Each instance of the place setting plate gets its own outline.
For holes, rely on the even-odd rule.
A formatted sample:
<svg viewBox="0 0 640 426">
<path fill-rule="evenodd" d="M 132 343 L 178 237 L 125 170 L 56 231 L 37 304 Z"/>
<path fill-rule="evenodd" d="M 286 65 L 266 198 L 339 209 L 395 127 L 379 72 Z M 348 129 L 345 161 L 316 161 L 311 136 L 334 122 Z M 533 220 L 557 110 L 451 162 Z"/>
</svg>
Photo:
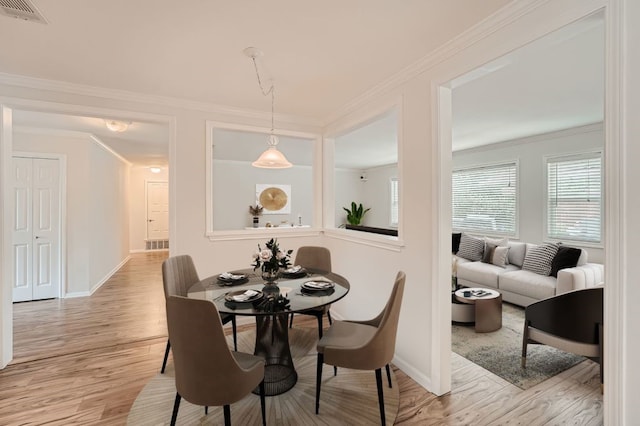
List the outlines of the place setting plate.
<svg viewBox="0 0 640 426">
<path fill-rule="evenodd" d="M 318 280 L 313 281 L 307 281 L 301 284 L 300 288 L 302 293 L 306 295 L 324 296 L 333 294 L 335 285 L 333 282 Z"/>
<path fill-rule="evenodd" d="M 225 272 L 217 276 L 217 280 L 219 285 L 228 286 L 237 285 L 246 283 L 249 279 L 247 275 L 243 274 L 237 274 Z"/>
<path fill-rule="evenodd" d="M 248 289 L 246 290 L 239 290 L 230 292 L 226 294 L 224 298 L 226 302 L 239 303 L 250 303 L 259 300 L 263 297 L 263 292 L 259 290 Z"/>
<path fill-rule="evenodd" d="M 301 278 L 307 276 L 307 271 L 305 268 L 296 265 L 296 266 L 291 267 L 282 271 L 281 275 L 286 278 Z"/>
</svg>

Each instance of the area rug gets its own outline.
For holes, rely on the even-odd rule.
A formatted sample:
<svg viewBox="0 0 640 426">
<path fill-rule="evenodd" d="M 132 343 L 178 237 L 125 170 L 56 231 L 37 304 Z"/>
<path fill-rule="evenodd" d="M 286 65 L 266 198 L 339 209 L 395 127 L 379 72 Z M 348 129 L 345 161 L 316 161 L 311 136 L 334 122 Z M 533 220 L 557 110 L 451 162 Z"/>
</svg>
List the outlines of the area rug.
<svg viewBox="0 0 640 426">
<path fill-rule="evenodd" d="M 267 425 L 337 425 L 380 424 L 375 372 L 339 368 L 337 376 L 333 376 L 333 368 L 324 365 L 319 415 L 315 414 L 316 351 L 317 329 L 293 327 L 289 336 L 291 350 L 299 380 L 292 389 L 283 394 L 266 398 Z M 173 364 L 170 360 L 164 374 L 158 374 L 148 382 L 135 400 L 127 419 L 127 425 L 169 425 L 175 396 Z M 209 407 L 209 414 L 205 416 L 203 407 L 192 405 L 183 399 L 180 406 L 177 425 L 223 425 L 223 407 Z M 259 396 L 252 394 L 231 405 L 231 423 L 237 425 L 261 425 Z M 397 415 L 399 403 L 399 390 L 395 377 L 392 371 L 392 388 L 390 389 L 384 376 L 384 392 L 386 424 L 394 424 Z M 253 352 L 255 331 L 238 332 L 238 350 L 246 352 Z"/>
<path fill-rule="evenodd" d="M 524 309 L 507 303 L 503 303 L 502 328 L 494 332 L 488 333 L 475 333 L 473 325 L 452 324 L 452 350 L 465 358 L 499 376 L 523 390 L 534 386 L 583 361 L 584 357 L 564 352 L 549 346 L 533 344 L 528 345 L 526 368 L 521 367 L 522 340 L 524 324 Z"/>
</svg>

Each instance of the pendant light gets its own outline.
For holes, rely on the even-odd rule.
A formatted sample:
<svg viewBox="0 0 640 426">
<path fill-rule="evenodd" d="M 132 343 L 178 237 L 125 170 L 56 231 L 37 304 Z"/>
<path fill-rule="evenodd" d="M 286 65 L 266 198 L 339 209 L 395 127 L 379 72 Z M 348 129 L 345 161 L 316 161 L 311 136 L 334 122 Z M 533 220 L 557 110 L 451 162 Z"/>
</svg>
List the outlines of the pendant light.
<svg viewBox="0 0 640 426">
<path fill-rule="evenodd" d="M 288 161 L 282 152 L 276 148 L 279 142 L 278 138 L 274 133 L 274 115 L 275 93 L 275 87 L 272 80 L 270 88 L 265 91 L 262 84 L 256 61 L 257 57 L 263 54 L 259 49 L 253 47 L 249 47 L 243 50 L 245 55 L 252 59 L 256 73 L 257 79 L 263 96 L 271 95 L 271 131 L 267 142 L 268 148 L 261 154 L 257 160 L 252 163 L 252 166 L 259 168 L 281 169 L 292 167 L 292 163 Z"/>
</svg>

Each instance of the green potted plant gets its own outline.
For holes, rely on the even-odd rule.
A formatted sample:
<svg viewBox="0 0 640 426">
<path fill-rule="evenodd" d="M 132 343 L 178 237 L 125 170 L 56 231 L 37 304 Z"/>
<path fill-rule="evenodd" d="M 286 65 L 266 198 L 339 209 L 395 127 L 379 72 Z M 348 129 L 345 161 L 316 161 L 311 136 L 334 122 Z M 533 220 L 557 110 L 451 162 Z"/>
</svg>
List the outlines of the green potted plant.
<svg viewBox="0 0 640 426">
<path fill-rule="evenodd" d="M 360 225 L 361 222 L 364 216 L 371 208 L 364 209 L 362 203 L 357 206 L 355 202 L 351 202 L 351 209 L 344 207 L 343 208 L 347 213 L 347 222 L 351 225 Z"/>
</svg>

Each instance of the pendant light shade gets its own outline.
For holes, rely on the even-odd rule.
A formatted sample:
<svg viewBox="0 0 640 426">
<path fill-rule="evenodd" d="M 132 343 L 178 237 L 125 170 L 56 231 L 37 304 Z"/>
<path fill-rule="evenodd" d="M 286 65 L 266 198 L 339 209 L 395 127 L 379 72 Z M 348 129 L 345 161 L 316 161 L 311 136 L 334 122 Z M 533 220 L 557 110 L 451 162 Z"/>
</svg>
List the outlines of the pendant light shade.
<svg viewBox="0 0 640 426">
<path fill-rule="evenodd" d="M 269 147 L 261 154 L 257 160 L 252 163 L 252 166 L 262 168 L 283 169 L 292 167 L 292 163 L 288 161 L 282 152 L 277 149 L 278 139 L 274 134 L 270 135 L 268 143 Z"/>
<path fill-rule="evenodd" d="M 278 139 L 274 134 L 274 115 L 275 93 L 275 87 L 272 80 L 270 87 L 267 90 L 263 87 L 262 82 L 256 61 L 256 58 L 260 57 L 264 54 L 260 50 L 254 47 L 249 47 L 244 50 L 244 54 L 252 59 L 258 82 L 260 88 L 263 96 L 271 95 L 271 133 L 268 142 L 268 148 L 261 154 L 257 160 L 252 163 L 252 166 L 259 168 L 278 169 L 290 168 L 293 165 L 287 159 L 282 152 L 277 149 Z"/>
</svg>

